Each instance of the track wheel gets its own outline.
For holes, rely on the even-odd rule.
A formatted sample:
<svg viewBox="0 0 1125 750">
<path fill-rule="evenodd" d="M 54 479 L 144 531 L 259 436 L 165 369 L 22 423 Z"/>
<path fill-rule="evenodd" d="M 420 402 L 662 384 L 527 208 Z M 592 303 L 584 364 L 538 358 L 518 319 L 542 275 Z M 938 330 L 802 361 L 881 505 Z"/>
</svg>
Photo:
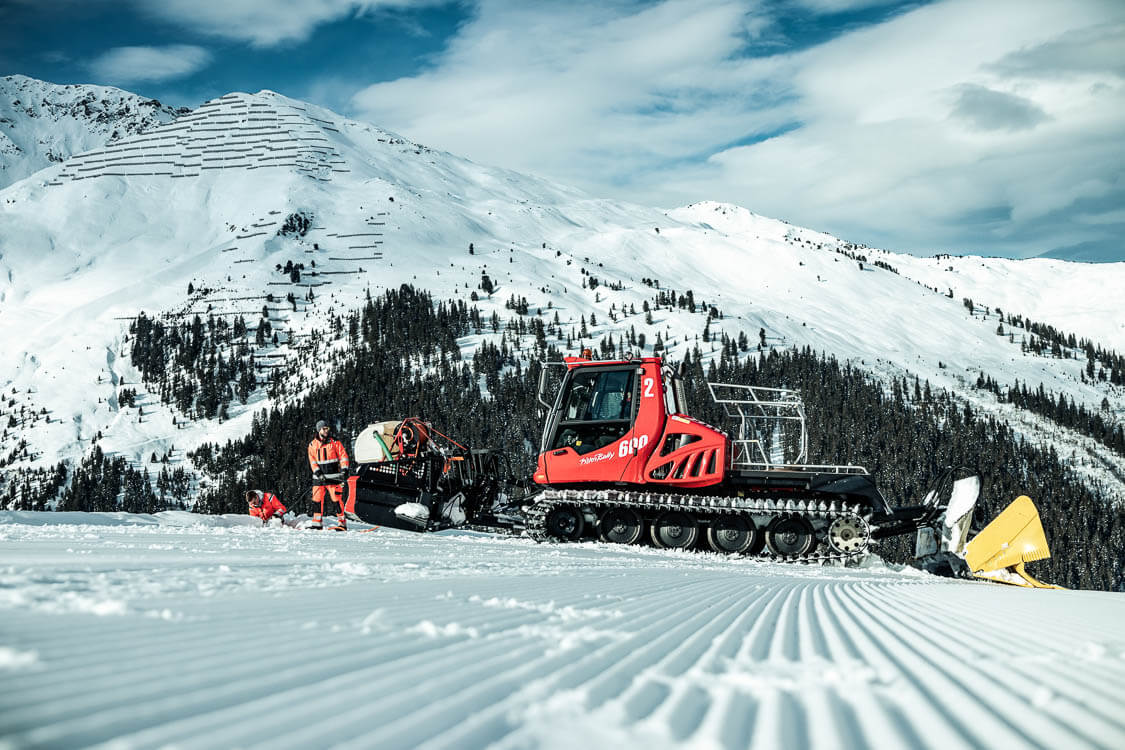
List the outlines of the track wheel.
<svg viewBox="0 0 1125 750">
<path fill-rule="evenodd" d="M 698 525 L 695 519 L 685 513 L 672 511 L 662 515 L 651 525 L 650 536 L 655 545 L 662 548 L 677 549 L 685 549 L 694 545 L 698 537 Z"/>
<path fill-rule="evenodd" d="M 634 544 L 640 539 L 644 527 L 642 519 L 633 511 L 627 508 L 611 508 L 604 513 L 599 523 L 599 536 L 602 541 L 623 544 Z"/>
<path fill-rule="evenodd" d="M 565 505 L 554 508 L 548 512 L 545 523 L 546 532 L 549 536 L 562 541 L 575 541 L 581 536 L 584 528 L 584 519 L 580 510 L 574 506 Z"/>
<path fill-rule="evenodd" d="M 759 532 L 751 520 L 732 515 L 724 515 L 714 519 L 707 529 L 706 536 L 708 544 L 713 551 L 721 553 L 743 553 L 755 546 L 759 537 Z"/>
<path fill-rule="evenodd" d="M 816 540 L 814 532 L 811 526 L 805 519 L 793 516 L 775 519 L 768 527 L 766 533 L 766 544 L 770 552 L 780 557 L 787 558 L 796 558 L 809 554 L 816 547 Z"/>
<path fill-rule="evenodd" d="M 858 553 L 865 549 L 869 541 L 870 535 L 870 530 L 866 521 L 860 517 L 852 514 L 836 518 L 830 526 L 828 532 L 828 540 L 831 546 L 837 551 L 844 554 Z"/>
</svg>

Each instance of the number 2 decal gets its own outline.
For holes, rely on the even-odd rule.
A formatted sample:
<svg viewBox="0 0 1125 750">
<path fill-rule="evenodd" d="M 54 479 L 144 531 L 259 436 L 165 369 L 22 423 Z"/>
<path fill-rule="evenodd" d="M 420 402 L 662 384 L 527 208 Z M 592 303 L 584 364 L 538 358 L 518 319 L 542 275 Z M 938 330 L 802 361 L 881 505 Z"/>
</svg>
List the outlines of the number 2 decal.
<svg viewBox="0 0 1125 750">
<path fill-rule="evenodd" d="M 648 377 L 643 380 L 644 391 L 642 395 L 646 398 L 652 397 L 656 394 L 653 393 L 654 382 L 654 378 Z"/>
</svg>

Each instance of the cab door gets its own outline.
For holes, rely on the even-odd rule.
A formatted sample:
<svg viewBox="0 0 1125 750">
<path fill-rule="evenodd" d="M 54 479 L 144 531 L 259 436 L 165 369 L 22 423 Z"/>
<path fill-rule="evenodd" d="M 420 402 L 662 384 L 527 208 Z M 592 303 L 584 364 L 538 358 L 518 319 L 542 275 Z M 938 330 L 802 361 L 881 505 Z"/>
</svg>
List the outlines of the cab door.
<svg viewBox="0 0 1125 750">
<path fill-rule="evenodd" d="M 545 431 L 541 457 L 546 479 L 550 484 L 576 482 L 618 482 L 633 458 L 633 450 L 627 450 L 636 416 L 639 384 L 637 365 L 619 363 L 614 365 L 598 365 L 584 366 L 569 370 L 558 398 L 554 414 Z"/>
<path fill-rule="evenodd" d="M 655 360 L 646 360 L 637 370 L 637 392 L 633 411 L 634 415 L 631 429 L 619 446 L 620 453 L 627 458 L 618 481 L 645 484 L 644 470 L 649 458 L 657 447 L 665 425 L 667 413 L 665 401 L 669 392 L 665 384 L 659 362 Z"/>
</svg>

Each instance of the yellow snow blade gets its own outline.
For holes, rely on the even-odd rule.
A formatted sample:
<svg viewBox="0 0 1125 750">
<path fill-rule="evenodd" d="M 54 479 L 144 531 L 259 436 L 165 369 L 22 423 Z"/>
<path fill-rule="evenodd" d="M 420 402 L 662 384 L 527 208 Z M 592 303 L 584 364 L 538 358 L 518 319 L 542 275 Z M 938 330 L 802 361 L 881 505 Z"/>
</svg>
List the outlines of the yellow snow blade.
<svg viewBox="0 0 1125 750">
<path fill-rule="evenodd" d="M 1050 552 L 1037 509 L 1029 497 L 1021 495 L 1013 502 L 968 543 L 965 549 L 965 560 L 975 577 L 1016 585 L 1039 588 L 1058 588 L 1038 581 L 1025 570 L 1024 563 L 1049 558 Z"/>
<path fill-rule="evenodd" d="M 1035 588 L 1063 589 L 1064 587 L 1045 583 L 1040 581 L 1027 572 L 1022 562 L 1005 569 L 978 572 L 973 575 L 977 578 L 1007 584 Z"/>
</svg>

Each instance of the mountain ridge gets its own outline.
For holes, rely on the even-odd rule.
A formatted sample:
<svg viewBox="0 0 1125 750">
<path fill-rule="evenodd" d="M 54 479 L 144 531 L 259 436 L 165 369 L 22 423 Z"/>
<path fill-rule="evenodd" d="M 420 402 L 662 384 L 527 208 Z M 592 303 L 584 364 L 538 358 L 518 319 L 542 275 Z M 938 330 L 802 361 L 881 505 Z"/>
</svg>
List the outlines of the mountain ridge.
<svg viewBox="0 0 1125 750">
<path fill-rule="evenodd" d="M 0 76 L 0 190 L 52 164 L 159 124 L 170 122 L 187 111 L 166 106 L 157 101 L 114 87 L 85 84 L 58 85 L 20 75 Z"/>
</svg>

